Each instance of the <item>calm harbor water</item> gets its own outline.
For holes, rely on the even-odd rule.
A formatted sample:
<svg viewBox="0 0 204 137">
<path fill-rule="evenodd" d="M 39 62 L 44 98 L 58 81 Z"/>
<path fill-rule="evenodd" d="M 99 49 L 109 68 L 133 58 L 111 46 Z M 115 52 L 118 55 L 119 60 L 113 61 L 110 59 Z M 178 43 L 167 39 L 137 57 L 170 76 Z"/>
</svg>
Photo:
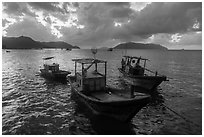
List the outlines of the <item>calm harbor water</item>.
<svg viewBox="0 0 204 137">
<path fill-rule="evenodd" d="M 129 51 L 119 50 L 112 51 L 99 50 L 96 57 L 108 61 L 108 85 L 120 85 L 122 79 L 117 68 L 120 66 L 121 57 L 125 54 L 139 56 L 150 59 L 147 63 L 147 67 L 160 73 L 168 76 L 170 81 L 162 83 L 158 88 L 159 96 L 162 98 L 163 102 L 152 103 L 143 109 L 135 116 L 130 124 L 122 124 L 106 119 L 91 119 L 86 116 L 82 110 L 70 97 L 71 96 L 69 84 L 60 83 L 46 80 L 39 76 L 39 70 L 45 62 L 41 59 L 44 57 L 55 56 L 54 61 L 60 64 L 60 68 L 64 70 L 70 70 L 73 74 L 74 70 L 74 63 L 70 60 L 74 58 L 93 57 L 91 50 L 74 50 L 70 51 L 45 49 L 47 50 L 11 50 L 11 52 L 6 52 L 6 50 L 2 50 L 2 134 L 19 134 L 58 135 L 75 134 L 79 135 L 86 134 L 166 134 L 170 135 L 175 134 L 202 134 L 202 51 L 165 51 L 143 50 L 127 50 Z M 171 109 L 167 109 L 164 105 Z"/>
</svg>

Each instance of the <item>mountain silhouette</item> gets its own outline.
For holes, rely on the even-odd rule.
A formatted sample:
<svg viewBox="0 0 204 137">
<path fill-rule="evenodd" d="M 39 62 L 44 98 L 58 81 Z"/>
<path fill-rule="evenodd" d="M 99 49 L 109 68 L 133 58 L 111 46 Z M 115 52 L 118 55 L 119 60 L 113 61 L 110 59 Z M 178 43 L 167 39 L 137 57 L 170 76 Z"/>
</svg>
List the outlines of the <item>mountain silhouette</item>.
<svg viewBox="0 0 204 137">
<path fill-rule="evenodd" d="M 71 49 L 75 48 L 79 49 L 80 48 L 76 46 L 72 46 L 72 45 L 65 42 L 60 41 L 54 42 L 44 42 L 36 41 L 29 37 L 23 36 L 19 36 L 21 37 L 2 37 L 2 48 L 5 49 L 33 49 L 50 48 L 62 48 Z"/>
<path fill-rule="evenodd" d="M 127 42 L 128 43 L 123 43 L 118 45 L 113 48 L 116 49 L 149 49 L 164 50 L 169 50 L 167 48 L 162 46 L 158 44 L 148 43 L 147 44 L 141 43 Z"/>
</svg>

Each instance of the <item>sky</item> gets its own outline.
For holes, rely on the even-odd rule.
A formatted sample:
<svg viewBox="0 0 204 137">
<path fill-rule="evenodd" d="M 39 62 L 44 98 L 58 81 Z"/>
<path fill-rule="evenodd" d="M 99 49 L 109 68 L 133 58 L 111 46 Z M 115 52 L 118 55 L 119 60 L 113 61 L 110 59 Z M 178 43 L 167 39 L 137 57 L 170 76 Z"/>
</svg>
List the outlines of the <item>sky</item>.
<svg viewBox="0 0 204 137">
<path fill-rule="evenodd" d="M 120 43 L 129 42 L 153 43 L 161 45 L 170 49 L 202 49 L 202 2 L 166 2 L 107 2 L 33 2 L 2 2 L 2 36 L 12 37 L 27 36 L 37 41 L 64 41 L 70 44 L 78 46 L 81 48 L 102 47 L 113 47 Z"/>
</svg>

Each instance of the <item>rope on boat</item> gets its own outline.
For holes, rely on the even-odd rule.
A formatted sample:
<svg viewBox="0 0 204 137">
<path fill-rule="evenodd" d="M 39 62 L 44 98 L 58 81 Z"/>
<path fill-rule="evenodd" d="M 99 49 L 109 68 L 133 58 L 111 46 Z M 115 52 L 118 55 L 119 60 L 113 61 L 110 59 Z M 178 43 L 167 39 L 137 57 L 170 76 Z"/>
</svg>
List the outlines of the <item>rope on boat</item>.
<svg viewBox="0 0 204 137">
<path fill-rule="evenodd" d="M 155 72 L 146 68 L 144 69 L 154 74 L 156 74 L 157 73 L 157 75 L 163 76 L 164 75 L 158 74 L 157 71 Z M 170 77 L 169 77 L 167 76 L 168 79 L 175 79 Z"/>
</svg>

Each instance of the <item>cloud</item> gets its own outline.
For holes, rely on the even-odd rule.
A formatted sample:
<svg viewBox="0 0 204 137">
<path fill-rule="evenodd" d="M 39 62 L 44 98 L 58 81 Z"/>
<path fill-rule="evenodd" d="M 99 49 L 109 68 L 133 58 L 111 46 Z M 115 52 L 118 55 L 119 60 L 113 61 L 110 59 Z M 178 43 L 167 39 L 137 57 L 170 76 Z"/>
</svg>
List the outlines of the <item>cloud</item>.
<svg viewBox="0 0 204 137">
<path fill-rule="evenodd" d="M 26 16 L 23 22 L 18 22 L 11 26 L 10 27 L 7 32 L 9 35 L 10 36 L 27 36 L 33 38 L 34 40 L 43 41 L 57 40 L 55 36 L 54 36 L 50 33 L 50 29 L 45 27 L 37 22 L 35 19 L 27 17 Z"/>
<path fill-rule="evenodd" d="M 196 2 L 191 3 L 185 2 L 179 2 L 171 3 L 173 2 L 163 3 L 159 2 L 153 3 L 139 3 L 117 2 L 108 2 L 104 3 L 98 2 L 90 2 L 92 3 L 82 2 L 79 3 L 75 2 L 47 2 L 9 3 L 3 2 L 3 15 L 5 15 L 2 21 L 3 26 L 8 26 L 6 31 L 8 36 L 15 35 L 26 35 L 31 36 L 37 40 L 42 40 L 42 34 L 38 35 L 38 31 L 44 35 L 43 40 L 51 41 L 52 40 L 63 40 L 69 43 L 73 43 L 79 46 L 83 46 L 102 45 L 110 43 L 134 41 L 143 42 L 153 41 L 159 44 L 170 45 L 171 36 L 177 33 L 183 37 L 179 40 L 180 44 L 191 43 L 188 39 L 192 36 L 197 43 L 201 42 L 200 36 L 196 33 L 202 31 L 202 2 Z M 17 21 L 9 26 L 9 20 L 6 20 L 7 15 Z M 114 25 L 119 24 L 121 25 Z"/>
<path fill-rule="evenodd" d="M 198 45 L 202 46 L 202 33 L 200 32 L 191 32 L 183 34 L 180 40 L 177 44 L 180 45 Z"/>
<path fill-rule="evenodd" d="M 110 13 L 111 17 L 116 18 L 128 18 L 133 12 L 133 10 L 129 8 L 119 8 L 121 9 L 118 8 L 116 9 L 114 9 L 110 11 Z"/>
<path fill-rule="evenodd" d="M 182 48 L 182 46 L 185 46 L 185 48 L 191 47 L 193 45 L 197 45 L 195 49 L 202 49 L 202 33 L 200 32 L 187 32 L 189 33 L 181 34 L 178 33 L 174 34 L 170 34 L 162 33 L 153 35 L 144 41 L 147 43 L 156 43 L 163 44 L 161 45 L 168 47 L 166 48 L 173 49 Z M 178 35 L 178 39 L 173 40 L 173 36 L 176 36 L 174 37 L 175 39 Z"/>
<path fill-rule="evenodd" d="M 60 4 L 56 2 L 29 2 L 28 4 L 35 9 L 40 10 L 44 10 L 50 12 L 59 12 L 64 13 L 65 12 L 64 9 L 62 9 L 56 5 Z"/>
<path fill-rule="evenodd" d="M 135 14 L 132 19 L 130 23 L 126 25 L 126 29 L 132 33 L 130 34 L 137 35 L 145 35 L 161 33 L 171 33 L 182 32 L 193 31 L 192 27 L 194 24 L 196 19 L 201 22 L 198 23 L 202 24 L 201 21 L 200 17 L 202 12 L 197 12 L 202 10 L 202 6 L 201 8 L 202 4 L 200 3 L 151 3 L 146 6 L 139 14 Z M 191 12 L 195 10 L 192 9 L 197 9 L 196 12 Z M 189 17 L 189 12 L 191 13 Z"/>
<path fill-rule="evenodd" d="M 121 7 L 119 8 L 124 7 L 129 7 L 130 5 L 130 3 L 128 2 L 107 2 L 103 4 L 110 6 L 111 7 Z"/>
<path fill-rule="evenodd" d="M 3 6 L 5 7 L 3 11 L 8 14 L 12 15 L 13 14 L 18 15 L 22 15 L 22 10 L 20 6 L 17 2 L 12 2 L 6 3 L 8 2 L 3 2 Z"/>
<path fill-rule="evenodd" d="M 2 19 L 2 27 L 3 27 L 7 26 L 5 25 L 11 22 L 6 19 Z"/>
</svg>

